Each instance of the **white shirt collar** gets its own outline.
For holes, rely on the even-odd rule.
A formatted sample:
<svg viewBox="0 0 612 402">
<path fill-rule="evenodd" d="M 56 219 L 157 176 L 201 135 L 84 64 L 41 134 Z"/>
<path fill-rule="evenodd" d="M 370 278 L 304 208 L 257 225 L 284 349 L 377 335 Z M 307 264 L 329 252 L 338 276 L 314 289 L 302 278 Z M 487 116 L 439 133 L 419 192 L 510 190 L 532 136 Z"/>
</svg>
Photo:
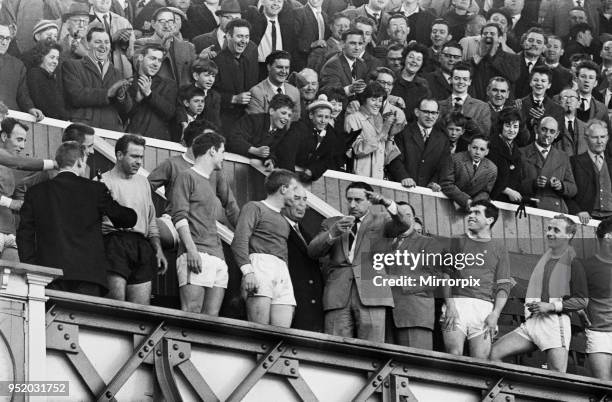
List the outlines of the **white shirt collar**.
<svg viewBox="0 0 612 402">
<path fill-rule="evenodd" d="M 220 44 L 222 48 L 225 41 L 225 34 L 219 27 L 217 30 L 217 40 L 219 44 Z"/>
<path fill-rule="evenodd" d="M 285 91 L 284 84 L 281 84 L 281 86 L 275 86 L 268 78 L 266 79 L 268 83 L 272 88 L 274 93 L 276 94 L 278 89 L 280 88 L 281 89 L 283 94 L 285 94 Z"/>
<path fill-rule="evenodd" d="M 454 104 L 455 98 L 459 97 L 460 99 L 461 97 L 462 103 L 462 104 L 465 103 L 466 100 L 468 96 L 468 93 L 460 94 L 458 94 L 452 93 L 451 98 L 451 100 Z"/>
<path fill-rule="evenodd" d="M 575 119 L 575 117 L 571 117 L 567 115 L 566 116 L 565 114 L 564 119 L 567 126 L 567 122 L 571 121 L 573 123 Z"/>
<path fill-rule="evenodd" d="M 372 9 L 366 4 L 364 7 L 367 14 L 373 15 L 378 14 L 379 18 L 381 17 L 382 13 L 382 11 L 376 11 Z"/>
<path fill-rule="evenodd" d="M 94 14 L 98 20 L 99 19 L 100 21 L 104 21 L 104 16 L 108 16 L 109 23 L 110 23 L 111 17 L 110 12 L 106 13 L 102 13 L 96 12 L 94 10 Z"/>
<path fill-rule="evenodd" d="M 322 12 L 321 8 L 317 8 L 313 7 L 312 6 L 309 2 L 307 2 L 307 6 L 311 8 L 310 9 L 315 13 L 317 12 L 321 13 Z"/>
<path fill-rule="evenodd" d="M 350 68 L 352 68 L 353 64 L 355 63 L 356 59 L 355 60 L 351 60 L 343 54 L 343 56 L 346 60 L 348 63 Z"/>
<path fill-rule="evenodd" d="M 545 63 L 547 66 L 553 69 L 558 67 L 559 66 L 559 62 L 552 64 Z"/>
<path fill-rule="evenodd" d="M 603 154 L 600 154 L 598 155 L 594 153 L 590 150 L 587 150 L 588 153 L 592 161 L 595 162 L 596 160 L 596 156 L 602 156 L 603 158 Z"/>
<path fill-rule="evenodd" d="M 536 141 L 535 144 L 536 148 L 540 153 L 544 153 L 542 152 L 546 151 L 546 153 L 550 152 L 551 149 L 550 145 L 548 148 L 544 148 L 540 146 Z"/>
</svg>

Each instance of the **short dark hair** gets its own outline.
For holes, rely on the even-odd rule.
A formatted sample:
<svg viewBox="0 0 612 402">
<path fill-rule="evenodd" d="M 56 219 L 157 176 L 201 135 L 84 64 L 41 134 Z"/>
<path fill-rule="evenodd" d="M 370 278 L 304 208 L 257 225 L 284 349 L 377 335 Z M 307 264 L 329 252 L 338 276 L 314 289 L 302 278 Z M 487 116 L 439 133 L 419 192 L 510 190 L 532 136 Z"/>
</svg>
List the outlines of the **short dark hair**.
<svg viewBox="0 0 612 402">
<path fill-rule="evenodd" d="M 489 146 L 490 141 L 489 137 L 481 133 L 478 133 L 473 136 L 470 141 L 470 144 L 474 142 L 474 140 L 481 140 L 485 141 Z"/>
<path fill-rule="evenodd" d="M 15 127 L 15 126 L 19 126 L 25 130 L 27 132 L 30 128 L 23 123 L 13 118 L 9 117 L 7 117 L 0 122 L 0 133 L 6 133 L 9 138 Z"/>
<path fill-rule="evenodd" d="M 351 182 L 347 187 L 345 193 L 345 197 L 346 195 L 350 189 L 364 189 L 362 190 L 373 192 L 373 189 L 370 184 L 363 182 L 357 181 L 359 182 Z"/>
<path fill-rule="evenodd" d="M 487 21 L 488 19 L 489 21 L 493 14 L 501 14 L 505 18 L 507 22 L 508 30 L 509 32 L 512 29 L 513 25 L 512 16 L 510 13 L 510 11 L 504 8 L 494 8 L 489 10 L 486 16 Z"/>
<path fill-rule="evenodd" d="M 76 141 L 66 141 L 61 144 L 56 151 L 55 159 L 60 169 L 74 166 L 78 159 L 84 159 L 86 155 L 84 147 L 80 143 Z"/>
<path fill-rule="evenodd" d="M 562 214 L 556 214 L 552 219 L 565 221 L 566 225 L 566 234 L 571 234 L 573 239 L 577 231 L 577 225 L 569 216 Z"/>
<path fill-rule="evenodd" d="M 466 62 L 462 61 L 457 63 L 453 66 L 451 73 L 451 77 L 452 77 L 455 71 L 468 71 L 471 79 L 473 75 L 473 71 L 471 65 Z"/>
<path fill-rule="evenodd" d="M 520 112 L 516 107 L 511 107 L 502 109 L 498 116 L 497 125 L 497 133 L 500 134 L 502 133 L 504 124 L 507 124 L 515 121 L 519 121 L 519 127 L 523 121 L 522 116 Z"/>
<path fill-rule="evenodd" d="M 400 12 L 396 12 L 391 14 L 387 21 L 387 26 L 389 25 L 391 20 L 396 19 L 401 19 L 405 21 L 407 26 L 409 26 L 408 20 L 404 14 Z"/>
<path fill-rule="evenodd" d="M 319 91 L 318 95 L 323 94 L 327 96 L 328 101 L 338 101 L 344 104 L 347 100 L 347 95 L 341 87 L 337 86 L 329 86 Z"/>
<path fill-rule="evenodd" d="M 452 112 L 448 114 L 447 114 L 445 118 L 444 119 L 444 126 L 447 127 L 452 124 L 458 127 L 461 127 L 465 129 L 466 126 L 468 121 L 466 117 L 460 112 Z"/>
<path fill-rule="evenodd" d="M 73 123 L 64 129 L 62 136 L 62 142 L 75 141 L 81 144 L 85 143 L 85 135 L 95 135 L 95 130 L 91 127 L 82 123 Z"/>
<path fill-rule="evenodd" d="M 499 209 L 493 204 L 489 201 L 485 200 L 477 200 L 471 204 L 470 208 L 478 206 L 484 206 L 484 214 L 486 218 L 493 218 L 493 221 L 490 226 L 492 228 L 499 216 Z"/>
<path fill-rule="evenodd" d="M 457 42 L 453 40 L 449 41 L 450 42 L 445 43 L 441 50 L 443 50 L 447 48 L 455 48 L 461 50 L 463 53 L 463 49 L 462 45 Z"/>
<path fill-rule="evenodd" d="M 417 108 L 419 108 L 420 109 L 422 104 L 426 101 L 435 103 L 439 111 L 439 105 L 437 100 L 432 97 L 424 96 L 422 97 L 421 97 L 417 103 Z"/>
<path fill-rule="evenodd" d="M 272 98 L 269 103 L 269 109 L 273 109 L 276 110 L 283 107 L 287 107 L 291 109 L 295 109 L 295 103 L 288 95 L 282 94 L 277 94 L 272 97 Z"/>
<path fill-rule="evenodd" d="M 393 43 L 389 45 L 386 51 L 386 53 L 387 55 L 389 51 L 402 51 L 402 57 L 405 53 L 405 49 L 401 44 L 397 43 Z"/>
<path fill-rule="evenodd" d="M 166 55 L 166 51 L 164 47 L 160 44 L 156 43 L 146 43 L 142 48 L 139 53 L 144 56 L 148 55 L 149 50 L 158 51 L 162 52 L 163 55 Z"/>
<path fill-rule="evenodd" d="M 587 23 L 579 23 L 571 27 L 569 34 L 572 39 L 576 39 L 578 33 L 583 33 L 587 31 L 593 31 L 593 27 L 589 24 Z"/>
<path fill-rule="evenodd" d="M 523 34 L 521 38 L 521 42 L 523 42 L 529 34 L 534 33 L 542 35 L 546 41 L 546 35 L 544 31 L 541 27 L 531 27 Z"/>
<path fill-rule="evenodd" d="M 581 69 L 585 69 L 594 71 L 596 74 L 596 79 L 599 79 L 599 68 L 597 64 L 594 62 L 589 60 L 587 61 L 583 61 L 578 64 L 576 68 L 576 72 L 578 76 Z"/>
<path fill-rule="evenodd" d="M 415 220 L 417 219 L 416 214 L 415 208 L 409 203 L 405 201 L 397 201 L 396 204 L 397 206 L 404 205 L 409 206 L 412 212 L 413 216 Z"/>
<path fill-rule="evenodd" d="M 205 72 L 207 72 L 216 75 L 218 72 L 218 67 L 216 63 L 212 60 L 208 59 L 196 58 L 191 65 L 191 73 L 199 74 Z"/>
<path fill-rule="evenodd" d="M 55 43 L 51 43 L 43 41 L 44 42 L 37 42 L 34 47 L 32 57 L 32 62 L 34 66 L 40 66 L 45 56 L 49 54 L 51 50 L 57 50 L 61 56 L 62 50 L 61 44 Z"/>
<path fill-rule="evenodd" d="M 576 53 L 574 54 L 573 54 L 569 57 L 570 63 L 586 61 L 592 61 L 592 57 L 590 54 L 584 53 Z"/>
<path fill-rule="evenodd" d="M 197 87 L 192 84 L 188 84 L 188 85 L 182 87 L 179 91 L 179 100 L 182 101 L 188 101 L 192 99 L 193 97 L 200 96 L 204 97 L 207 95 L 206 94 L 203 89 Z"/>
<path fill-rule="evenodd" d="M 449 32 L 450 34 L 450 27 L 449 22 L 445 19 L 441 18 L 437 18 L 431 23 L 431 27 L 432 29 L 434 25 L 446 25 Z"/>
<path fill-rule="evenodd" d="M 264 182 L 264 186 L 268 195 L 274 194 L 283 186 L 288 186 L 292 179 L 297 180 L 297 176 L 292 172 L 288 170 L 284 169 L 274 169 L 266 178 Z"/>
<path fill-rule="evenodd" d="M 508 90 L 510 90 L 510 84 L 507 79 L 501 76 L 495 76 L 491 78 L 490 79 L 488 83 L 486 89 L 488 92 L 494 82 L 498 82 L 505 83 L 508 85 Z"/>
<path fill-rule="evenodd" d="M 357 99 L 361 105 L 365 104 L 366 99 L 371 98 L 375 98 L 382 97 L 384 101 L 386 98 L 387 94 L 385 90 L 379 83 L 375 81 L 370 81 L 366 86 L 363 92 L 357 95 Z"/>
<path fill-rule="evenodd" d="M 350 18 L 345 14 L 341 12 L 336 12 L 329 21 L 330 24 L 332 24 L 336 22 L 339 19 L 343 18 L 349 20 L 350 23 Z"/>
<path fill-rule="evenodd" d="M 499 37 L 500 35 L 500 38 L 503 34 L 503 32 L 501 26 L 497 23 L 491 22 L 486 23 L 481 29 L 481 34 L 483 33 L 485 29 L 489 27 L 493 27 L 496 28 Z M 510 23 L 511 25 L 511 21 L 510 19 Z"/>
<path fill-rule="evenodd" d="M 241 19 L 235 19 L 227 23 L 225 30 L 225 32 L 233 36 L 233 32 L 235 28 L 244 27 L 248 28 L 250 33 L 252 30 L 252 25 L 245 19 L 239 18 Z"/>
<path fill-rule="evenodd" d="M 362 30 L 356 29 L 350 29 L 342 33 L 341 37 L 342 41 L 346 41 L 346 38 L 351 35 L 358 35 L 364 38 L 364 34 Z"/>
<path fill-rule="evenodd" d="M 282 50 L 277 50 L 273 51 L 266 57 L 265 62 L 267 66 L 271 66 L 276 60 L 283 59 L 289 60 L 290 63 L 291 61 L 291 56 L 289 52 Z"/>
<path fill-rule="evenodd" d="M 198 135 L 193 141 L 192 148 L 195 159 L 204 154 L 210 149 L 213 148 L 216 150 L 220 149 L 221 145 L 225 143 L 225 138 L 219 134 L 215 132 L 209 132 Z"/>
<path fill-rule="evenodd" d="M 423 56 L 423 67 L 427 62 L 429 53 L 428 48 L 421 44 L 417 42 L 413 42 L 408 45 L 405 50 L 404 55 L 407 56 L 410 52 L 415 51 L 413 52 L 421 53 Z"/>
<path fill-rule="evenodd" d="M 219 127 L 215 124 L 205 119 L 196 119 L 188 124 L 183 133 L 183 141 L 186 147 L 191 147 L 195 138 L 202 134 L 207 130 L 211 130 L 219 133 Z"/>
<path fill-rule="evenodd" d="M 603 239 L 607 233 L 612 233 L 612 217 L 608 217 L 600 222 L 596 230 L 596 237 L 599 239 Z"/>
<path fill-rule="evenodd" d="M 144 147 L 146 146 L 146 142 L 145 138 L 139 135 L 131 134 L 125 134 L 116 141 L 115 148 L 115 155 L 119 152 L 123 154 L 126 153 L 130 143 L 140 146 Z"/>
<path fill-rule="evenodd" d="M 551 68 L 546 65 L 537 65 L 532 68 L 532 70 L 529 75 L 529 78 L 530 82 L 531 80 L 536 73 L 539 74 L 543 74 L 548 76 L 548 79 L 551 84 L 552 82 L 552 72 Z"/>
<path fill-rule="evenodd" d="M 364 15 L 361 15 L 356 17 L 353 21 L 351 25 L 352 28 L 357 29 L 356 24 L 358 23 L 370 26 L 373 28 L 373 32 L 377 30 L 376 22 L 372 19 Z M 390 21 L 392 17 L 388 19 Z"/>
<path fill-rule="evenodd" d="M 93 26 L 87 31 L 86 38 L 87 42 L 90 42 L 94 33 L 104 33 L 108 35 L 107 31 L 102 27 L 98 26 Z"/>
</svg>

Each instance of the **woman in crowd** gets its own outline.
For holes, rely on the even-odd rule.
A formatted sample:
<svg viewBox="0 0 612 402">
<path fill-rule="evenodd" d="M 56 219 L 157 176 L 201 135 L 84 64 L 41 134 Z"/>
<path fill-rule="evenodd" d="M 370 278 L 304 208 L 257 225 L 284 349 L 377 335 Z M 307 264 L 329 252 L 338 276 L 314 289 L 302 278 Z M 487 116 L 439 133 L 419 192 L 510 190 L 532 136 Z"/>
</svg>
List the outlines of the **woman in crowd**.
<svg viewBox="0 0 612 402">
<path fill-rule="evenodd" d="M 491 194 L 491 198 L 500 201 L 515 203 L 519 203 L 522 201 L 521 186 L 522 181 L 521 162 L 521 154 L 518 147 L 514 142 L 519 132 L 521 124 L 521 117 L 519 111 L 514 108 L 501 110 L 499 117 L 497 127 L 495 127 L 491 138 L 489 155 L 488 153 L 487 158 L 494 162 L 498 170 L 497 178 Z"/>
<path fill-rule="evenodd" d="M 387 141 L 393 140 L 388 133 L 395 122 L 395 114 L 388 114 L 383 118 L 381 113 L 383 104 L 386 98 L 386 93 L 383 87 L 378 82 L 370 82 L 362 93 L 357 96 L 360 106 L 359 110 L 345 117 L 345 132 L 358 134 L 349 151 L 353 157 L 353 174 L 383 179 L 385 165 L 391 161 L 387 159 L 391 156 L 385 153 Z"/>
<path fill-rule="evenodd" d="M 41 110 L 45 116 L 64 120 L 68 119 L 64 98 L 62 81 L 59 72 L 60 56 L 62 49 L 60 45 L 55 43 L 39 42 L 35 48 L 33 60 L 35 66 L 29 70 L 27 74 L 27 81 L 31 98 L 37 108 Z"/>
</svg>

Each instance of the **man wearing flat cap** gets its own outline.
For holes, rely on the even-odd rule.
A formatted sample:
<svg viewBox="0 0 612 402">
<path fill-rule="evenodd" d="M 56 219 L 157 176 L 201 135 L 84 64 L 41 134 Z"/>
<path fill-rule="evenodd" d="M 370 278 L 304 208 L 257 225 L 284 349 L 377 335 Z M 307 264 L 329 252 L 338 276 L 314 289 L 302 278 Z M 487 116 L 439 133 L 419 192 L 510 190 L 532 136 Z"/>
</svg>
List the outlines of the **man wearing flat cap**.
<svg viewBox="0 0 612 402">
<path fill-rule="evenodd" d="M 85 3 L 74 2 L 70 7 L 68 12 L 62 15 L 62 24 L 59 37 L 59 43 L 62 47 L 63 51 L 62 56 L 63 59 L 78 59 L 87 56 L 86 40 L 85 39 L 89 23 L 89 8 Z"/>
<path fill-rule="evenodd" d="M 160 44 L 166 51 L 162 66 L 158 74 L 163 78 L 174 80 L 180 86 L 191 84 L 191 75 L 190 68 L 191 64 L 196 57 L 195 48 L 192 43 L 176 37 L 176 29 L 175 12 L 169 7 L 159 7 L 152 16 L 151 24 L 154 30 L 154 34 L 150 37 L 138 39 L 135 44 L 135 50 L 137 55 L 145 45 L 152 43 Z"/>
</svg>

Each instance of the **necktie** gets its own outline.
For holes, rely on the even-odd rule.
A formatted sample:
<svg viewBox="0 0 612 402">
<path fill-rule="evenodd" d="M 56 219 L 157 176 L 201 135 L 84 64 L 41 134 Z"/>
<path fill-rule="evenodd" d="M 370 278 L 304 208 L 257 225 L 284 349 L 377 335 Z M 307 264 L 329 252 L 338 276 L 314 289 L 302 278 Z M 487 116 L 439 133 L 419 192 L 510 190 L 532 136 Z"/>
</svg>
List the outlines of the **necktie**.
<svg viewBox="0 0 612 402">
<path fill-rule="evenodd" d="M 276 92 L 278 93 L 276 94 L 283 94 L 282 88 L 280 87 L 278 87 Z"/>
<path fill-rule="evenodd" d="M 106 31 L 109 35 L 110 36 L 111 34 L 110 29 L 110 25 L 108 19 L 108 15 L 104 15 L 103 17 L 104 25 Z"/>
<path fill-rule="evenodd" d="M 321 10 L 317 9 L 316 11 L 315 9 L 315 16 L 317 20 L 318 28 L 318 39 L 320 40 L 324 40 L 325 32 L 325 23 L 322 15 Z"/>
<path fill-rule="evenodd" d="M 532 62 L 528 62 L 527 66 L 528 68 L 528 72 L 529 70 L 530 74 L 533 67 L 534 63 Z"/>
<path fill-rule="evenodd" d="M 601 170 L 603 165 L 603 156 L 599 154 L 595 155 L 595 163 L 598 170 Z"/>
<path fill-rule="evenodd" d="M 397 236 L 393 241 L 391 246 L 391 250 L 398 250 L 401 245 L 403 241 L 406 237 L 402 236 Z"/>
<path fill-rule="evenodd" d="M 582 111 L 586 111 L 587 109 L 587 102 L 586 98 L 581 98 L 581 104 L 580 108 Z"/>
<path fill-rule="evenodd" d="M 572 136 L 570 137 L 574 138 L 574 131 L 573 122 L 570 120 L 568 120 L 567 127 L 568 133 Z"/>
<path fill-rule="evenodd" d="M 305 245 L 309 245 L 308 244 L 302 234 L 297 223 L 295 223 L 292 227 L 298 236 L 303 242 Z"/>
<path fill-rule="evenodd" d="M 271 30 L 272 40 L 272 51 L 277 50 L 277 31 L 275 23 L 275 21 L 271 20 L 269 21 L 272 26 Z"/>
<path fill-rule="evenodd" d="M 360 218 L 356 218 L 349 234 L 349 242 L 348 247 L 349 245 L 349 251 L 352 250 L 353 245 L 355 241 L 358 231 L 358 225 L 360 221 Z"/>
<path fill-rule="evenodd" d="M 454 100 L 455 100 L 454 107 L 455 109 L 460 110 L 462 107 L 462 101 L 461 97 L 455 97 Z"/>
<path fill-rule="evenodd" d="M 473 173 L 475 174 L 479 165 L 477 164 L 479 163 L 473 162 Z"/>
<path fill-rule="evenodd" d="M 98 61 L 98 66 L 100 70 L 100 73 L 103 78 L 104 75 L 104 64 L 102 62 Z"/>
<path fill-rule="evenodd" d="M 357 79 L 356 68 L 355 69 L 356 60 L 351 67 L 351 76 L 354 80 Z"/>
<path fill-rule="evenodd" d="M 422 132 L 423 141 L 426 142 L 427 142 L 429 134 L 428 136 L 428 134 L 426 129 L 423 129 Z"/>
<path fill-rule="evenodd" d="M 543 149 L 541 152 L 541 153 L 543 160 L 546 160 L 547 155 L 549 151 L 548 149 Z"/>
<path fill-rule="evenodd" d="M 379 26 L 380 20 L 380 13 L 374 13 L 373 16 L 377 26 Z"/>
</svg>

